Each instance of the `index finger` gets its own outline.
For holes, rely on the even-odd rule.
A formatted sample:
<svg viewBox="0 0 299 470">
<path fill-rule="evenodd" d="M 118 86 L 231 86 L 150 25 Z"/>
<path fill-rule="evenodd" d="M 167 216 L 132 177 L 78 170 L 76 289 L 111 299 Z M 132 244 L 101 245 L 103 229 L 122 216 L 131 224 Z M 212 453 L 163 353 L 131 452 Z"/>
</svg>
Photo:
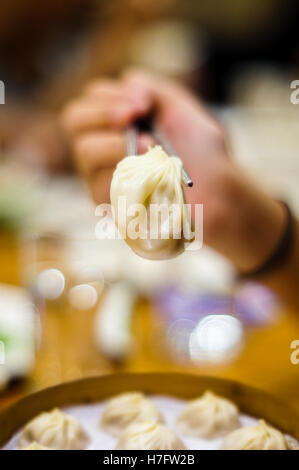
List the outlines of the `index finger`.
<svg viewBox="0 0 299 470">
<path fill-rule="evenodd" d="M 124 100 L 110 103 L 102 103 L 101 101 L 93 100 L 80 99 L 70 103 L 63 112 L 61 118 L 62 124 L 65 130 L 71 135 L 75 135 L 87 131 L 97 130 L 103 128 L 123 128 L 135 119 L 137 115 L 137 111 L 134 106 Z"/>
</svg>

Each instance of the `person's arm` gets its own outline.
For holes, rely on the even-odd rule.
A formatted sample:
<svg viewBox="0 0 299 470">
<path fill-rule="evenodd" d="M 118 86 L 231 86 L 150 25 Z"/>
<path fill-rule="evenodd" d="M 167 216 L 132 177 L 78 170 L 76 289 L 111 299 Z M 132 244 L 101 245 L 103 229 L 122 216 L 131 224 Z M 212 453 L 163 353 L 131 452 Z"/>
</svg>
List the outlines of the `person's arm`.
<svg viewBox="0 0 299 470">
<path fill-rule="evenodd" d="M 268 260 L 272 260 L 280 246 L 280 243 L 289 222 L 287 209 L 283 204 L 274 200 L 262 191 L 260 187 L 253 182 L 249 182 L 247 178 L 239 168 L 235 168 L 230 174 L 227 190 L 228 198 L 226 205 L 230 214 L 226 219 L 231 222 L 235 235 L 226 229 L 225 233 L 230 239 L 226 249 L 224 243 L 216 241 L 214 247 L 230 259 L 242 276 L 246 278 L 246 274 L 260 269 Z M 292 219 L 292 235 L 289 240 L 291 244 L 288 249 L 281 253 L 282 257 L 272 267 L 254 275 L 250 275 L 250 278 L 263 283 L 277 292 L 289 306 L 299 311 L 299 294 L 297 284 L 299 273 L 299 237 L 298 220 Z M 220 224 L 225 225 L 224 219 Z"/>
<path fill-rule="evenodd" d="M 245 273 L 254 270 L 265 262 L 275 249 L 284 231 L 286 222 L 286 213 L 284 207 L 268 195 L 237 166 L 231 161 L 226 145 L 224 131 L 198 100 L 182 87 L 170 81 L 141 72 L 129 72 L 120 81 L 99 81 L 86 88 L 80 98 L 69 105 L 63 113 L 63 123 L 70 136 L 75 157 L 78 167 L 87 178 L 95 201 L 99 203 L 109 199 L 110 182 L 115 164 L 125 155 L 125 127 L 139 116 L 144 115 L 155 109 L 157 126 L 167 135 L 183 162 L 194 182 L 194 187 L 186 189 L 187 203 L 202 203 L 204 207 L 204 242 L 228 258 L 240 272 Z M 299 307 L 299 293 L 295 286 L 299 264 L 299 238 L 297 233 L 296 242 L 288 263 L 265 276 L 261 276 L 260 280 L 273 288 L 294 306 Z M 148 135 L 142 135 L 139 140 L 139 152 L 145 151 L 152 138 Z"/>
</svg>

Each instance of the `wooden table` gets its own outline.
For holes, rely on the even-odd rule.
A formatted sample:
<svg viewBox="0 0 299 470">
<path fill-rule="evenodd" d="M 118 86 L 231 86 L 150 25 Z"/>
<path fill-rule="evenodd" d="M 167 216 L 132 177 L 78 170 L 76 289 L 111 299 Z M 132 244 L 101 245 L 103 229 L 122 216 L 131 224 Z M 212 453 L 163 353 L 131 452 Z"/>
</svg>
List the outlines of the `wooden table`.
<svg viewBox="0 0 299 470">
<path fill-rule="evenodd" d="M 62 309 L 54 305 L 49 305 L 43 323 L 43 339 L 41 348 L 37 353 L 35 367 L 27 381 L 11 388 L 0 396 L 0 409 L 7 406 L 26 393 L 69 380 L 90 375 L 110 373 L 120 371 L 188 371 L 230 378 L 259 387 L 293 404 L 299 411 L 299 366 L 292 365 L 290 361 L 291 350 L 290 343 L 295 339 L 299 339 L 299 316 L 291 312 L 282 312 L 280 322 L 266 328 L 255 329 L 247 332 L 246 345 L 241 355 L 233 363 L 224 366 L 202 367 L 191 365 L 180 365 L 174 362 L 165 354 L 156 338 L 156 313 L 146 301 L 140 301 L 136 308 L 133 325 L 135 341 L 133 354 L 122 364 L 116 364 L 101 355 L 96 348 L 93 338 L 93 326 L 94 310 L 80 312 Z M 0 243 L 0 282 L 19 282 L 18 276 L 16 246 L 13 242 Z"/>
</svg>

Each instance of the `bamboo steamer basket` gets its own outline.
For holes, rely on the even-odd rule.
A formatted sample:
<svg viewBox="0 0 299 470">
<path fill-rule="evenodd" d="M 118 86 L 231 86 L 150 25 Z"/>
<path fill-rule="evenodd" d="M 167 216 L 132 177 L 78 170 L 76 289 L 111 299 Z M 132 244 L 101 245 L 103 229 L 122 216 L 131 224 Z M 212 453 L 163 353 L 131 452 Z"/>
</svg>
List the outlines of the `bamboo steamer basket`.
<svg viewBox="0 0 299 470">
<path fill-rule="evenodd" d="M 263 419 L 283 432 L 291 435 L 299 440 L 299 414 L 288 405 L 262 391 L 247 385 L 229 380 L 199 375 L 176 373 L 119 373 L 107 375 L 85 378 L 57 385 L 26 396 L 0 414 L 0 446 L 5 445 L 15 433 L 21 429 L 25 424 L 40 413 L 56 407 L 62 407 L 79 404 L 98 402 L 120 393 L 131 391 L 141 391 L 150 395 L 165 395 L 189 400 L 198 397 L 208 389 L 231 400 L 237 404 L 241 412 L 250 416 Z"/>
</svg>

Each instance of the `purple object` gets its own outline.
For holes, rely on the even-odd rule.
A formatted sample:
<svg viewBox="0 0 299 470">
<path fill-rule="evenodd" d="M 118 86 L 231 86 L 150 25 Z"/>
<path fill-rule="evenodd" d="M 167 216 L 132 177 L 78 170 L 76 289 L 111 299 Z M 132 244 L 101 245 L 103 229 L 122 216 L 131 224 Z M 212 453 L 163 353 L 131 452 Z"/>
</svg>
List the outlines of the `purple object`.
<svg viewBox="0 0 299 470">
<path fill-rule="evenodd" d="M 235 310 L 240 319 L 242 320 L 245 325 L 253 327 L 259 327 L 271 324 L 277 320 L 280 303 L 278 298 L 273 291 L 257 283 L 251 282 L 246 282 L 240 287 L 238 289 L 235 295 Z"/>
<path fill-rule="evenodd" d="M 155 298 L 155 304 L 159 311 L 172 321 L 183 318 L 189 319 L 197 322 L 204 316 L 212 314 L 227 314 L 233 312 L 233 299 L 231 296 L 227 296 L 211 294 L 198 294 L 184 292 L 175 287 L 170 287 L 160 291 Z"/>
<path fill-rule="evenodd" d="M 246 326 L 261 326 L 273 323 L 276 320 L 279 303 L 277 296 L 269 289 L 257 283 L 248 282 L 239 287 L 234 295 L 221 295 L 205 293 L 195 293 L 185 292 L 174 286 L 160 290 L 155 297 L 154 303 L 160 313 L 164 318 L 165 321 L 173 322 L 179 319 L 185 319 L 190 320 L 196 323 L 202 318 L 208 315 L 224 315 L 236 315 Z"/>
</svg>

